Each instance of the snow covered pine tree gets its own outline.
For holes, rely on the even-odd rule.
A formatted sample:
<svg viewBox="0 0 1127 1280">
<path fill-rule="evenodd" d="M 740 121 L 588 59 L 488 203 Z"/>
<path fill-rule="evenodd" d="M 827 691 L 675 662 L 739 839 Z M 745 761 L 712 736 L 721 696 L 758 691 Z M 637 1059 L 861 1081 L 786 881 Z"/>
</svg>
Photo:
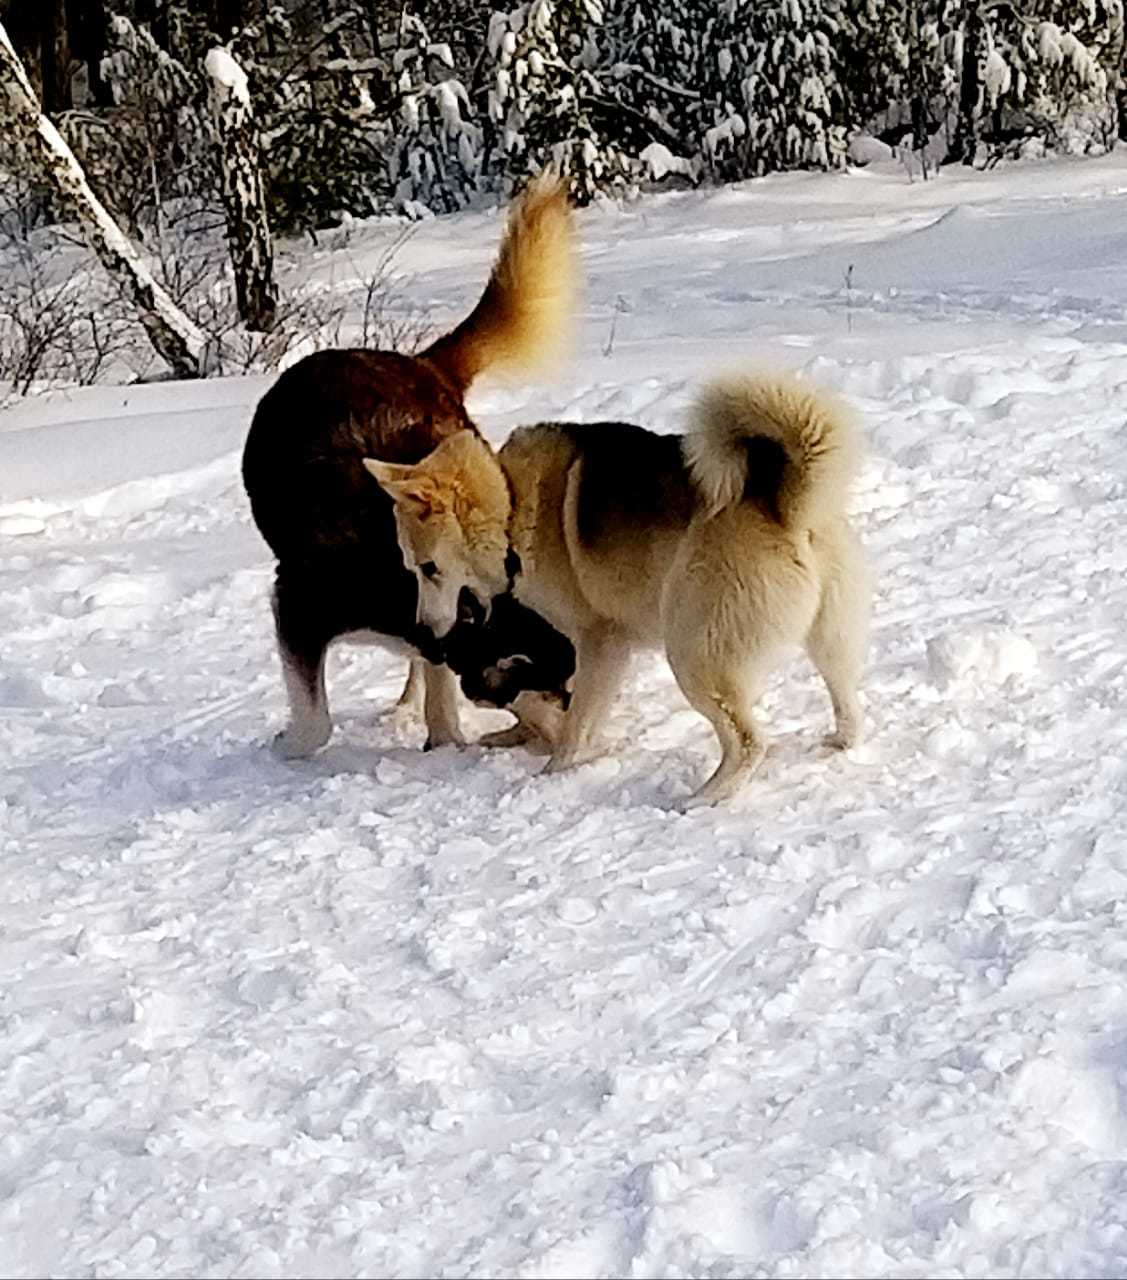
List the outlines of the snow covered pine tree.
<svg viewBox="0 0 1127 1280">
<path fill-rule="evenodd" d="M 494 64 L 488 111 L 498 137 L 502 171 L 508 185 L 516 187 L 549 164 L 571 177 L 573 196 L 581 203 L 588 203 L 597 191 L 629 185 L 633 166 L 622 145 L 622 122 L 617 119 L 613 95 L 604 88 L 604 6 L 601 0 L 532 0 L 514 11 L 495 13 L 490 23 L 487 52 Z"/>
<path fill-rule="evenodd" d="M 704 103 L 700 89 L 705 19 L 701 0 L 666 0 L 659 6 L 648 0 L 617 0 L 608 11 L 607 24 L 613 59 L 607 90 L 613 94 L 619 112 L 629 112 L 627 123 L 638 139 L 630 154 L 637 153 L 642 175 L 658 182 L 670 173 L 695 181 L 700 169 L 698 154 L 703 131 Z"/>
<path fill-rule="evenodd" d="M 959 108 L 951 157 L 971 165 L 982 153 L 1036 155 L 1050 149 L 1075 153 L 1110 149 L 1116 140 L 1124 45 L 1124 0 L 1029 0 L 991 4 L 983 0 L 948 0 L 940 6 L 941 52 L 947 63 L 948 78 L 958 77 Z"/>
<path fill-rule="evenodd" d="M 987 31 L 987 51 L 982 80 L 990 119 L 986 136 L 994 147 L 1017 147 L 1027 156 L 1048 148 L 1075 153 L 1107 150 L 1114 142 L 1117 131 L 1117 91 L 1123 52 L 1124 17 L 1122 0 L 1026 0 L 1025 4 L 994 8 Z"/>
<path fill-rule="evenodd" d="M 416 215 L 421 211 L 449 212 L 463 206 L 477 188 L 482 158 L 482 131 L 472 120 L 470 99 L 462 82 L 456 77 L 450 44 L 431 41 L 423 21 L 404 11 L 399 28 L 399 45 L 392 58 L 398 93 L 400 122 L 392 163 L 396 205 L 405 212 Z"/>
<path fill-rule="evenodd" d="M 844 96 L 838 77 L 835 43 L 840 30 L 832 0 L 725 0 L 715 10 L 705 29 L 705 45 L 712 57 L 704 62 L 704 85 L 713 102 L 714 122 L 704 135 L 704 155 L 716 177 L 729 180 L 780 170 L 805 167 L 829 168 L 844 164 L 848 134 L 843 122 Z"/>
</svg>

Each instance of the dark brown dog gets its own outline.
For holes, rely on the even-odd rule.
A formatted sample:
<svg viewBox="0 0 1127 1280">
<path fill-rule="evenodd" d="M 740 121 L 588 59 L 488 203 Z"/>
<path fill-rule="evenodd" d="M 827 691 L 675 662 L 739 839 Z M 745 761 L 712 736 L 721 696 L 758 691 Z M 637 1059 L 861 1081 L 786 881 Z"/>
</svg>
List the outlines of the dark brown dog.
<svg viewBox="0 0 1127 1280">
<path fill-rule="evenodd" d="M 493 272 L 478 305 L 460 325 L 416 356 L 365 350 L 331 350 L 311 355 L 283 373 L 257 406 L 243 456 L 243 478 L 256 524 L 278 560 L 273 599 L 276 633 L 290 710 L 290 723 L 275 743 L 289 757 L 311 755 L 332 733 L 323 672 L 328 645 L 341 636 L 374 639 L 405 652 L 413 662 L 404 699 L 410 699 L 422 679 L 429 746 L 461 741 L 455 678 L 429 631 L 417 623 L 417 577 L 405 569 L 397 538 L 391 501 L 363 467 L 364 457 L 405 464 L 416 464 L 448 436 L 474 428 L 463 399 L 477 375 L 496 367 L 527 368 L 560 347 L 572 312 L 573 270 L 570 210 L 560 185 L 543 182 L 529 189 L 512 212 Z M 534 666 L 538 655 L 527 652 L 528 628 L 520 627 L 519 650 Z M 505 656 L 506 640 L 493 628 L 494 659 Z"/>
</svg>

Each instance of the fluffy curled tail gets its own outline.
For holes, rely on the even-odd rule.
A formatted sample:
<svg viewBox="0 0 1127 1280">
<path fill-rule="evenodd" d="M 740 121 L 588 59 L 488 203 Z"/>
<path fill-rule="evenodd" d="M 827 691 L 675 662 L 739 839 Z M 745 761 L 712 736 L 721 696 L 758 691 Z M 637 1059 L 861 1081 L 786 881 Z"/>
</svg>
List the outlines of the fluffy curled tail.
<svg viewBox="0 0 1127 1280">
<path fill-rule="evenodd" d="M 480 373 L 494 367 L 526 370 L 534 367 L 566 345 L 574 309 L 575 279 L 573 235 L 569 201 L 563 183 L 545 176 L 529 186 L 513 208 L 491 277 L 478 304 L 465 320 L 421 354 L 439 367 L 463 393 Z"/>
<path fill-rule="evenodd" d="M 684 439 L 684 455 L 694 484 L 712 514 L 741 501 L 754 502 L 788 529 L 796 531 L 818 525 L 845 512 L 849 488 L 860 459 L 860 438 L 851 412 L 843 402 L 788 375 L 754 375 L 725 378 L 704 389 L 695 406 L 693 427 Z"/>
</svg>

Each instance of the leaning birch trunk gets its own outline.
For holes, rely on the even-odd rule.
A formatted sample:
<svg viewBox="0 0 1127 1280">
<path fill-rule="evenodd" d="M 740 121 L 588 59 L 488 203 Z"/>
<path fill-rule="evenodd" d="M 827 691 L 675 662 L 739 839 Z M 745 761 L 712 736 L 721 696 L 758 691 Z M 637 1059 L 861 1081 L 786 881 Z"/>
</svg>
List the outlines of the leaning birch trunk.
<svg viewBox="0 0 1127 1280">
<path fill-rule="evenodd" d="M 267 332 L 274 327 L 277 299 L 273 273 L 273 256 L 256 135 L 251 110 L 246 75 L 227 51 L 217 46 L 208 53 L 205 64 L 210 81 L 210 110 L 212 131 L 219 152 L 228 240 L 240 317 L 249 330 Z"/>
<path fill-rule="evenodd" d="M 86 239 L 108 272 L 116 278 L 133 300 L 154 349 L 180 377 L 199 377 L 206 339 L 201 331 L 180 311 L 150 273 L 136 250 L 92 191 L 73 151 L 42 112 L 26 73 L 2 24 L 0 24 L 0 112 L 37 152 L 64 205 L 78 219 Z"/>
</svg>

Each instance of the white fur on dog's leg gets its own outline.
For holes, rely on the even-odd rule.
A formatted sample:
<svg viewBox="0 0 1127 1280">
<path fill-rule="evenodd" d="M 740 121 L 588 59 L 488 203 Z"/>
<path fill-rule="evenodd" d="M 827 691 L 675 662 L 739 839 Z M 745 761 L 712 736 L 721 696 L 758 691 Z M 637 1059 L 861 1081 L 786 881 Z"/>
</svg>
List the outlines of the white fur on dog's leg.
<svg viewBox="0 0 1127 1280">
<path fill-rule="evenodd" d="M 698 791 L 684 801 L 681 807 L 685 810 L 712 805 L 729 800 L 747 785 L 764 760 L 766 753 L 766 744 L 751 713 L 758 685 L 749 681 L 747 685 L 737 684 L 727 690 L 727 697 L 704 695 L 690 683 L 683 682 L 682 686 L 695 706 L 710 720 L 716 732 L 721 751 L 721 759 L 712 775 Z"/>
<path fill-rule="evenodd" d="M 566 752 L 561 752 L 558 747 L 553 752 L 543 771 L 546 774 L 558 774 L 594 761 L 600 758 L 604 753 L 595 746 L 589 743 Z"/>
<path fill-rule="evenodd" d="M 750 767 L 742 767 L 722 778 L 715 775 L 695 793 L 681 801 L 678 807 L 685 812 L 700 808 L 713 806 L 731 799 L 746 787 L 758 768 L 757 764 Z"/>
<path fill-rule="evenodd" d="M 427 739 L 423 750 L 428 750 L 447 745 L 465 745 L 459 722 L 457 678 L 447 666 L 424 665 L 424 710 L 427 728 Z"/>
<path fill-rule="evenodd" d="M 765 749 L 761 746 L 735 760 L 726 755 L 708 781 L 695 793 L 683 801 L 680 806 L 683 811 L 710 806 L 730 800 L 747 786 L 759 768 L 766 754 Z"/>
<path fill-rule="evenodd" d="M 325 744 L 331 735 L 332 723 L 328 710 L 324 679 L 324 657 L 311 677 L 285 650 L 281 650 L 280 655 L 284 681 L 290 706 L 290 722 L 286 729 L 276 735 L 271 747 L 282 759 L 299 759 L 311 756 Z"/>
<path fill-rule="evenodd" d="M 511 708 L 518 718 L 518 727 L 527 731 L 526 745 L 535 751 L 551 751 L 560 740 L 567 715 L 557 697 L 526 690 L 518 694 L 514 700 Z"/>
<path fill-rule="evenodd" d="M 296 729 L 291 726 L 275 735 L 271 745 L 273 750 L 280 758 L 288 760 L 308 758 L 317 752 L 328 740 L 331 735 L 331 724 L 326 724 L 323 729 L 305 728 Z"/>
<path fill-rule="evenodd" d="M 545 773 L 557 773 L 596 758 L 599 752 L 591 745 L 614 700 L 629 662 L 630 647 L 610 625 L 591 628 L 580 635 L 577 642 L 577 666 L 570 709 L 563 715 L 561 729 Z"/>
<path fill-rule="evenodd" d="M 864 719 L 856 694 L 850 689 L 831 686 L 831 694 L 835 716 L 835 729 L 823 738 L 824 744 L 831 749 L 845 750 L 860 744 L 864 736 Z"/>
<path fill-rule="evenodd" d="M 396 730 L 401 734 L 409 732 L 423 713 L 424 691 L 424 676 L 425 662 L 420 658 L 411 658 L 409 666 L 409 671 L 405 685 L 395 707 L 394 716 Z"/>
<path fill-rule="evenodd" d="M 522 746 L 537 754 L 548 754 L 558 737 L 564 713 L 557 701 L 529 691 L 522 691 L 514 700 L 510 708 L 518 717 L 517 722 L 508 728 L 483 735 L 479 740 L 479 744 L 488 747 L 511 747 Z"/>
<path fill-rule="evenodd" d="M 856 539 L 850 535 L 838 545 L 834 577 L 827 583 L 819 609 L 806 641 L 807 651 L 823 679 L 831 698 L 836 728 L 823 739 L 827 747 L 841 751 L 858 745 L 864 737 L 864 716 L 857 694 L 868 646 L 869 626 L 869 575 Z"/>
<path fill-rule="evenodd" d="M 409 669 L 407 679 L 403 690 L 396 704 L 399 708 L 409 709 L 421 714 L 423 704 L 424 692 L 424 679 L 425 661 L 420 658 L 412 658 L 409 662 Z"/>
</svg>

